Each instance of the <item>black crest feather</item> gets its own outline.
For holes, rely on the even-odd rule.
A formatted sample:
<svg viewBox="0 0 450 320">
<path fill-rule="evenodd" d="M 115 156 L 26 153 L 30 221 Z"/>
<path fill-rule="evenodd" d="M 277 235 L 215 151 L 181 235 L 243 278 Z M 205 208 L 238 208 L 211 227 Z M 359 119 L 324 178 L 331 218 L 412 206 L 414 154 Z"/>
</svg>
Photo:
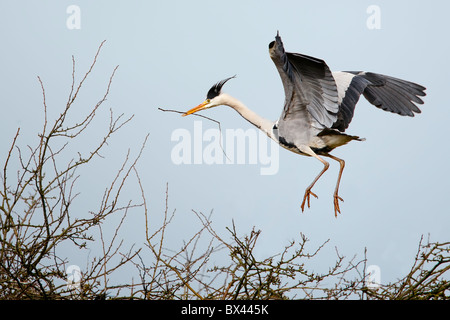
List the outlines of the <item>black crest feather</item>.
<svg viewBox="0 0 450 320">
<path fill-rule="evenodd" d="M 221 90 L 224 84 L 229 80 L 236 77 L 236 75 L 233 76 L 228 78 L 227 78 L 218 82 L 208 91 L 207 95 L 207 99 L 212 99 L 218 96 L 221 92 Z"/>
</svg>

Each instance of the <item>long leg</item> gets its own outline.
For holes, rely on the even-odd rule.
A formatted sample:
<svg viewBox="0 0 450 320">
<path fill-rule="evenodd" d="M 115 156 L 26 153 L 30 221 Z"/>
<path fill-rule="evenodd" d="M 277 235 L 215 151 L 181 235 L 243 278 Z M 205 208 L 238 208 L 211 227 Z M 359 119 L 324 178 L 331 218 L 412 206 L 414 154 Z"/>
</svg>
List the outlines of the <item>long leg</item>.
<svg viewBox="0 0 450 320">
<path fill-rule="evenodd" d="M 328 154 L 329 155 L 325 155 L 328 157 L 339 162 L 340 164 L 340 168 L 338 177 L 335 189 L 334 196 L 334 201 L 335 215 L 337 218 L 337 213 L 341 213 L 339 205 L 339 200 L 344 201 L 338 194 L 338 192 L 342 175 L 345 166 L 345 162 L 344 160 Z"/>
<path fill-rule="evenodd" d="M 314 157 L 323 163 L 324 166 L 322 170 L 316 177 L 310 185 L 305 191 L 304 197 L 301 205 L 302 213 L 304 210 L 304 208 L 307 201 L 308 209 L 310 206 L 310 195 L 312 195 L 317 198 L 317 195 L 312 192 L 311 190 L 320 177 L 322 176 L 324 172 L 328 170 L 329 166 L 329 163 L 320 157 L 316 154 L 308 147 L 309 148 L 301 149 L 300 150 Z"/>
</svg>

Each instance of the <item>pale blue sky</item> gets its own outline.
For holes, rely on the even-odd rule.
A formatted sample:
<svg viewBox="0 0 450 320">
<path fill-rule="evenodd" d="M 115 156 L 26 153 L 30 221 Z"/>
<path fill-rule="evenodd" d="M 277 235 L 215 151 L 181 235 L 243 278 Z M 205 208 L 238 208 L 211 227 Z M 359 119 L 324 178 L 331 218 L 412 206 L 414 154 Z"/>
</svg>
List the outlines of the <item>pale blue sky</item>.
<svg viewBox="0 0 450 320">
<path fill-rule="evenodd" d="M 76 59 L 78 78 L 86 71 L 101 41 L 106 40 L 96 67 L 80 99 L 80 108 L 89 107 L 101 98 L 113 68 L 119 65 L 102 117 L 107 121 L 109 107 L 117 114 L 135 115 L 134 121 L 113 139 L 104 154 L 106 158 L 95 160 L 93 170 L 79 181 L 81 207 L 96 208 L 107 181 L 112 178 L 129 147 L 136 154 L 146 134 L 150 134 L 148 143 L 138 167 L 148 198 L 150 213 L 156 219 L 163 214 L 166 183 L 169 183 L 169 209 L 178 211 L 172 227 L 174 246 L 197 230 L 197 220 L 191 209 L 208 213 L 213 210 L 213 228 L 226 235 L 225 228 L 234 220 L 240 232 L 248 234 L 253 226 L 262 231 L 259 253 L 265 255 L 274 254 L 303 232 L 315 246 L 330 238 L 329 250 L 319 259 L 327 267 L 333 264 L 335 245 L 343 255 L 362 257 L 364 246 L 368 249 L 368 263 L 380 266 L 382 282 L 394 280 L 409 271 L 421 235 L 430 235 L 433 241 L 449 241 L 450 214 L 449 210 L 450 170 L 447 165 L 450 159 L 446 138 L 449 134 L 450 109 L 447 105 L 450 44 L 447 40 L 449 29 L 447 21 L 450 3 L 436 0 L 433 5 L 418 1 L 350 1 L 93 1 L 5 1 L 0 4 L 0 34 L 2 40 L 0 90 L 0 107 L 4 122 L 0 129 L 0 157 L 4 157 L 18 126 L 22 128 L 19 142 L 23 145 L 34 143 L 42 120 L 42 96 L 37 76 L 41 77 L 45 85 L 50 116 L 59 113 L 67 98 L 71 82 L 72 54 Z M 304 191 L 322 167 L 318 161 L 280 149 L 280 169 L 276 175 L 262 176 L 258 165 L 176 165 L 171 162 L 172 131 L 182 128 L 192 132 L 198 117 L 181 117 L 177 114 L 158 111 L 157 107 L 186 110 L 202 102 L 209 88 L 218 80 L 237 74 L 223 89 L 264 117 L 277 120 L 285 99 L 279 76 L 268 54 L 268 43 L 273 40 L 278 29 L 287 51 L 298 52 L 324 59 L 332 70 L 363 70 L 382 73 L 419 83 L 428 88 L 421 115 L 409 119 L 381 111 L 362 99 L 357 106 L 354 119 L 347 132 L 367 138 L 366 142 L 354 142 L 335 151 L 335 155 L 347 161 L 339 194 L 346 200 L 341 205 L 342 214 L 336 219 L 334 215 L 332 197 L 339 166 L 335 162 L 312 190 L 320 197 L 312 200 L 312 207 L 301 214 L 300 206 Z M 201 113 L 221 122 L 222 129 L 248 129 L 251 125 L 228 107 L 219 107 Z M 130 218 L 127 239 L 138 244 L 143 240 L 143 213 L 136 212 Z M 81 30 L 68 30 L 66 8 L 74 3 L 81 8 Z M 381 8 L 381 30 L 368 30 L 366 7 L 374 4 Z M 216 124 L 203 120 L 203 129 L 216 128 Z M 86 142 L 103 133 L 92 131 Z M 130 186 L 130 198 L 136 191 L 135 186 Z"/>
</svg>

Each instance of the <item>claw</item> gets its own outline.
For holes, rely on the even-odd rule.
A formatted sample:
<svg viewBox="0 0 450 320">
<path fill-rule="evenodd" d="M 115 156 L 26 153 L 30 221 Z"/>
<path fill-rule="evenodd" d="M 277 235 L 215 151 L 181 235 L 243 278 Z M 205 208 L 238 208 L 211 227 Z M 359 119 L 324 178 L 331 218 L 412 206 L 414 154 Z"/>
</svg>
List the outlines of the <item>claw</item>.
<svg viewBox="0 0 450 320">
<path fill-rule="evenodd" d="M 305 192 L 302 204 L 301 205 L 302 213 L 304 210 L 305 205 L 307 201 L 307 205 L 309 209 L 310 207 L 310 195 L 315 196 L 313 197 L 317 198 L 319 197 L 310 190 L 312 189 L 307 189 Z"/>
<path fill-rule="evenodd" d="M 338 213 L 341 214 L 340 208 L 339 205 L 339 200 L 343 202 L 345 201 L 341 198 L 341 197 L 336 194 L 334 196 L 334 206 L 335 212 L 335 216 L 336 218 Z"/>
</svg>

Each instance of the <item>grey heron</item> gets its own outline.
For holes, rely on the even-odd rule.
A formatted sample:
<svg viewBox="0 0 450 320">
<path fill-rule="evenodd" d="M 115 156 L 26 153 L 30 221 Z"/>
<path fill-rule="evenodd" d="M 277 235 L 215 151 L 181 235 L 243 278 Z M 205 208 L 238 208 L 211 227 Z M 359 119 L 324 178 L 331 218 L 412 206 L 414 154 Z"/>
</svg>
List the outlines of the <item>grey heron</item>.
<svg viewBox="0 0 450 320">
<path fill-rule="evenodd" d="M 355 107 L 361 94 L 372 104 L 381 109 L 404 116 L 411 116 L 422 111 L 415 104 L 424 104 L 420 96 L 425 96 L 425 87 L 412 82 L 376 73 L 359 71 L 331 72 L 325 61 L 309 56 L 297 53 L 290 53 L 285 51 L 281 38 L 277 32 L 275 40 L 269 43 L 269 53 L 280 75 L 284 88 L 285 100 L 281 115 L 277 121 L 270 121 L 258 115 L 234 97 L 222 92 L 222 88 L 226 82 L 235 77 L 227 78 L 217 83 L 210 89 L 204 102 L 184 113 L 183 116 L 221 105 L 225 105 L 234 109 L 245 119 L 264 132 L 283 147 L 295 153 L 316 158 L 323 164 L 323 168 L 308 187 L 306 188 L 301 206 L 303 212 L 306 204 L 310 208 L 310 196 L 318 197 L 311 189 L 329 167 L 329 163 L 322 157 L 327 157 L 338 162 L 340 166 L 338 177 L 334 192 L 334 207 L 335 217 L 340 212 L 339 201 L 344 201 L 339 195 L 339 186 L 346 161 L 329 154 L 332 150 L 353 140 L 360 141 L 364 140 L 357 136 L 349 135 L 344 133 L 353 118 Z"/>
</svg>

